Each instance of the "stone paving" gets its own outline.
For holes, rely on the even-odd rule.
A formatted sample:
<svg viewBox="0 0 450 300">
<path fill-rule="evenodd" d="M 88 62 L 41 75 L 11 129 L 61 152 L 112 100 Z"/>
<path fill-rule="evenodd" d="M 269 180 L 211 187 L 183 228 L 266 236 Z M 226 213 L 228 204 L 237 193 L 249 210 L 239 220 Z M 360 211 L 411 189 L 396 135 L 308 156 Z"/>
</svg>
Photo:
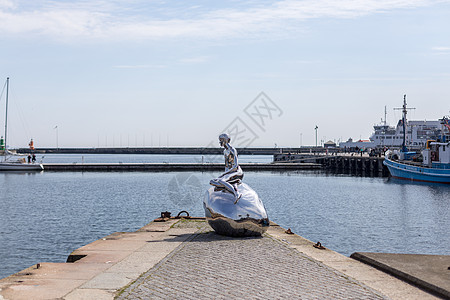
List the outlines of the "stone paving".
<svg viewBox="0 0 450 300">
<path fill-rule="evenodd" d="M 193 237 L 182 244 L 150 270 L 142 275 L 133 283 L 122 291 L 116 299 L 198 299 L 202 298 L 219 299 L 386 299 L 383 295 L 331 268 L 289 247 L 285 244 L 267 235 L 259 238 L 231 238 L 218 235 L 210 231 L 210 226 L 194 224 L 202 228 Z"/>
</svg>

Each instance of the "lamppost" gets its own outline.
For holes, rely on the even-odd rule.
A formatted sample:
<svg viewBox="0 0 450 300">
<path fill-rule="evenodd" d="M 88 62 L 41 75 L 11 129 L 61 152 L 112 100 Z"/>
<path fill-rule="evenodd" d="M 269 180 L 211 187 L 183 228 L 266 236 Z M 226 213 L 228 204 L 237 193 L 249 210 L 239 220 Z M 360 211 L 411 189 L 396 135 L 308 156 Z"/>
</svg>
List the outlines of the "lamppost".
<svg viewBox="0 0 450 300">
<path fill-rule="evenodd" d="M 318 144 L 317 143 L 317 133 L 318 127 L 316 124 L 315 128 L 315 132 L 316 146 L 316 148 Z"/>
<path fill-rule="evenodd" d="M 58 149 L 59 148 L 58 143 L 58 128 L 57 124 L 54 128 L 56 131 L 56 148 Z"/>
</svg>

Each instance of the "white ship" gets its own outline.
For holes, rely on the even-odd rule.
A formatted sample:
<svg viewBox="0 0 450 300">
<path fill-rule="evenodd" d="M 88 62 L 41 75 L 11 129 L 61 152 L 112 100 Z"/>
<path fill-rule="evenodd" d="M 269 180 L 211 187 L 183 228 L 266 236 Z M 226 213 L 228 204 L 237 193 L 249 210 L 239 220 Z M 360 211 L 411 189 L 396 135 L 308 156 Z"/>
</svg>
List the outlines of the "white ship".
<svg viewBox="0 0 450 300">
<path fill-rule="evenodd" d="M 410 121 L 407 121 L 406 128 L 406 146 L 409 148 L 423 148 L 426 144 L 427 140 L 437 140 L 442 131 L 440 121 L 423 121 L 414 120 Z M 374 132 L 369 139 L 373 142 L 375 147 L 401 147 L 403 143 L 403 123 L 400 119 L 396 127 L 383 124 L 374 126 Z"/>
<path fill-rule="evenodd" d="M 423 149 L 426 145 L 428 140 L 439 140 L 440 137 L 443 137 L 444 130 L 442 120 L 431 121 L 425 120 L 406 120 L 406 111 L 414 108 L 406 108 L 406 94 L 405 96 L 403 109 L 405 117 L 398 121 L 396 126 L 390 126 L 386 124 L 386 107 L 385 110 L 385 118 L 381 125 L 374 125 L 374 132 L 369 138 L 375 147 L 381 148 L 385 147 L 390 148 L 392 147 L 399 148 L 403 146 L 403 140 L 405 140 L 405 146 L 410 149 Z M 404 127 L 402 123 L 406 121 L 406 134 L 404 134 Z M 448 141 L 448 137 L 445 137 Z"/>
</svg>

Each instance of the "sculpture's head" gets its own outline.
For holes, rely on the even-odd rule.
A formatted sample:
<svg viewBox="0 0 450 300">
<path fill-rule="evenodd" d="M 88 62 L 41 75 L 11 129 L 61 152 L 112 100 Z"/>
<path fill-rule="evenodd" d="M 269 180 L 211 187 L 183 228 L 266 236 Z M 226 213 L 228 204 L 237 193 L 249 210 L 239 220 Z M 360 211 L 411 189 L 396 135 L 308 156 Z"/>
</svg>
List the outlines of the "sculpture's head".
<svg viewBox="0 0 450 300">
<path fill-rule="evenodd" d="M 228 134 L 224 133 L 219 136 L 219 140 L 220 146 L 226 146 L 224 145 L 230 142 L 230 136 L 229 138 Z"/>
</svg>

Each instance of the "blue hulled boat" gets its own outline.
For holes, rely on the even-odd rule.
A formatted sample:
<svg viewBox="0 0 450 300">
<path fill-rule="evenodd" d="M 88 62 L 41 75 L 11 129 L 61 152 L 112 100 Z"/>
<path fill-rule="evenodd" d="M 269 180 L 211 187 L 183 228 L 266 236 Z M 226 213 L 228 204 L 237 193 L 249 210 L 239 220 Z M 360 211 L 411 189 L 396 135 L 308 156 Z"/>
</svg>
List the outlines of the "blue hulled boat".
<svg viewBox="0 0 450 300">
<path fill-rule="evenodd" d="M 450 144 L 444 133 L 442 136 L 442 141 L 427 141 L 426 148 L 422 150 L 421 155 L 415 155 L 416 161 L 413 160 L 409 152 L 403 151 L 404 149 L 399 153 L 393 152 L 388 153 L 383 163 L 387 166 L 392 177 L 416 181 L 450 184 Z M 443 126 L 442 132 L 450 131 L 449 117 L 445 117 L 440 121 Z"/>
<path fill-rule="evenodd" d="M 419 153 L 408 152 L 406 145 L 406 134 L 407 130 L 406 125 L 406 117 L 408 109 L 405 95 L 402 109 L 403 115 L 402 121 L 403 129 L 403 142 L 401 152 L 388 152 L 383 164 L 387 166 L 392 177 L 415 181 L 450 184 L 450 144 L 449 140 L 450 132 L 449 116 L 444 116 L 440 121 L 441 127 L 441 137 L 438 141 L 430 140 L 426 142 L 426 148 Z"/>
<path fill-rule="evenodd" d="M 428 142 L 429 146 L 430 147 L 422 151 L 423 162 L 416 162 L 408 160 L 395 159 L 399 156 L 395 154 L 388 155 L 385 159 L 383 163 L 387 166 L 392 177 L 416 181 L 440 183 L 450 184 L 450 142 L 446 143 L 438 142 Z"/>
</svg>

